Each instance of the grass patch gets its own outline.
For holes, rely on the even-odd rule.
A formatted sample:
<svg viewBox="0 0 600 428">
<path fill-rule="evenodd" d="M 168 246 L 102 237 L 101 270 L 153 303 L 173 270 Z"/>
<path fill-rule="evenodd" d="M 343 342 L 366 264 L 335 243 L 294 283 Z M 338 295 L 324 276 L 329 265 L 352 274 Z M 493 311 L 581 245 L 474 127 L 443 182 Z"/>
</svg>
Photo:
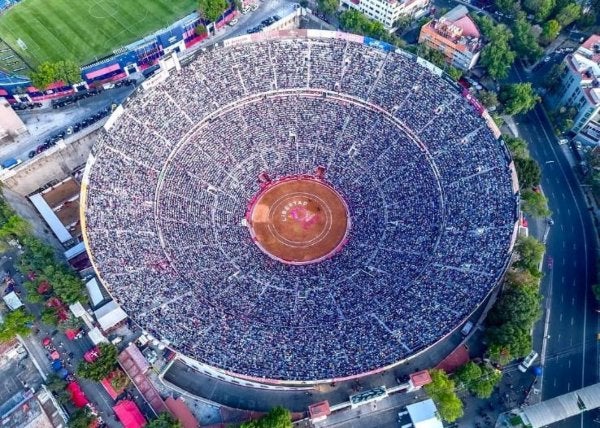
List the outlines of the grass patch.
<svg viewBox="0 0 600 428">
<path fill-rule="evenodd" d="M 195 10 L 197 0 L 24 0 L 0 17 L 0 38 L 34 67 L 45 60 L 53 61 L 68 59 L 82 65 L 109 54 L 115 49 L 135 41 L 163 27 L 167 26 Z M 28 49 L 23 49 L 17 42 L 20 38 Z"/>
</svg>

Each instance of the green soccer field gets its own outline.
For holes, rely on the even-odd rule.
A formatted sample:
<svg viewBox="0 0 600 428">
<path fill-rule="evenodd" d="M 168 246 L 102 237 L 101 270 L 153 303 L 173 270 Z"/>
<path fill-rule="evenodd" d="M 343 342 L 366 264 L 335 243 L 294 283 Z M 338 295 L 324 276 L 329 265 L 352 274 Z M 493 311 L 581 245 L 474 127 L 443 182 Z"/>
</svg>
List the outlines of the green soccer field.
<svg viewBox="0 0 600 428">
<path fill-rule="evenodd" d="M 194 11 L 198 0 L 24 0 L 0 17 L 0 38 L 33 66 L 47 60 L 71 59 L 82 65 L 109 54 L 115 49 L 139 39 L 159 29 L 168 25 Z"/>
</svg>

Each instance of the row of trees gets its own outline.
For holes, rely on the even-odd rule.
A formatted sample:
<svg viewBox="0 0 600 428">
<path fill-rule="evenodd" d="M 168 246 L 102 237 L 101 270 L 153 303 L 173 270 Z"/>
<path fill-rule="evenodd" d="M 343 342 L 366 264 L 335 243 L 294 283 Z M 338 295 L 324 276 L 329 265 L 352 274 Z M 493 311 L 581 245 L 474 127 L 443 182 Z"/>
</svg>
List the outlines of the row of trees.
<svg viewBox="0 0 600 428">
<path fill-rule="evenodd" d="M 526 141 L 517 137 L 512 137 L 505 135 L 503 138 L 512 155 L 514 161 L 517 174 L 519 180 L 521 201 L 521 209 L 527 214 L 537 217 L 546 217 L 551 214 L 546 197 L 542 194 L 539 188 L 541 177 L 541 170 L 537 161 L 530 157 Z"/>
<path fill-rule="evenodd" d="M 35 70 L 31 72 L 29 76 L 34 86 L 40 89 L 46 89 L 52 82 L 61 81 L 66 85 L 71 85 L 81 81 L 81 69 L 75 62 L 68 60 L 60 60 L 62 61 L 51 62 L 47 61 L 40 64 Z"/>
<path fill-rule="evenodd" d="M 532 237 L 520 237 L 515 246 L 516 260 L 505 276 L 502 293 L 491 310 L 486 319 L 487 328 L 486 335 L 489 346 L 488 351 L 490 359 L 500 365 L 504 365 L 517 358 L 525 356 L 532 348 L 530 332 L 534 324 L 541 315 L 540 303 L 542 298 L 539 289 L 541 275 L 539 267 L 544 251 L 544 245 Z"/>
</svg>

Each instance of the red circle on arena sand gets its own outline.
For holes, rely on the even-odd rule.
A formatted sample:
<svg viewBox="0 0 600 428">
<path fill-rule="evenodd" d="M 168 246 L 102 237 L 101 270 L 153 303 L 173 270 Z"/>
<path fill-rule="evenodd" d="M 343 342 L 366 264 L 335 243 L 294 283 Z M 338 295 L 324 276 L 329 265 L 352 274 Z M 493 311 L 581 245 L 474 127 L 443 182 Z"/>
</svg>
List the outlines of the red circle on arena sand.
<svg viewBox="0 0 600 428">
<path fill-rule="evenodd" d="M 246 215 L 251 235 L 257 246 L 270 257 L 281 262 L 291 264 L 304 264 L 315 263 L 330 257 L 337 253 L 345 243 L 350 223 L 347 206 L 342 196 L 324 181 L 307 177 L 288 177 L 266 185 L 255 198 Z"/>
</svg>

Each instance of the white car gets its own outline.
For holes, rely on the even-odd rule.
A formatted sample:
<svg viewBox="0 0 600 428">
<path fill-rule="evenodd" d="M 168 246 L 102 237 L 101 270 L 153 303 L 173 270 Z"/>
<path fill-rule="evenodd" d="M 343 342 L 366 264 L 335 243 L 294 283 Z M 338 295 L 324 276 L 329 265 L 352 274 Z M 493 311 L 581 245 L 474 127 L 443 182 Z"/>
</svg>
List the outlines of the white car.
<svg viewBox="0 0 600 428">
<path fill-rule="evenodd" d="M 552 57 L 548 56 L 542 60 L 546 63 L 550 61 L 552 59 L 550 58 Z"/>
<path fill-rule="evenodd" d="M 234 26 L 240 21 L 236 18 L 232 19 L 228 24 L 230 26 Z"/>
<path fill-rule="evenodd" d="M 246 7 L 242 9 L 241 13 L 245 15 L 246 14 L 250 11 L 250 8 Z"/>
<path fill-rule="evenodd" d="M 251 11 L 256 11 L 258 9 L 259 5 L 257 4 L 253 4 L 250 8 Z"/>
</svg>

